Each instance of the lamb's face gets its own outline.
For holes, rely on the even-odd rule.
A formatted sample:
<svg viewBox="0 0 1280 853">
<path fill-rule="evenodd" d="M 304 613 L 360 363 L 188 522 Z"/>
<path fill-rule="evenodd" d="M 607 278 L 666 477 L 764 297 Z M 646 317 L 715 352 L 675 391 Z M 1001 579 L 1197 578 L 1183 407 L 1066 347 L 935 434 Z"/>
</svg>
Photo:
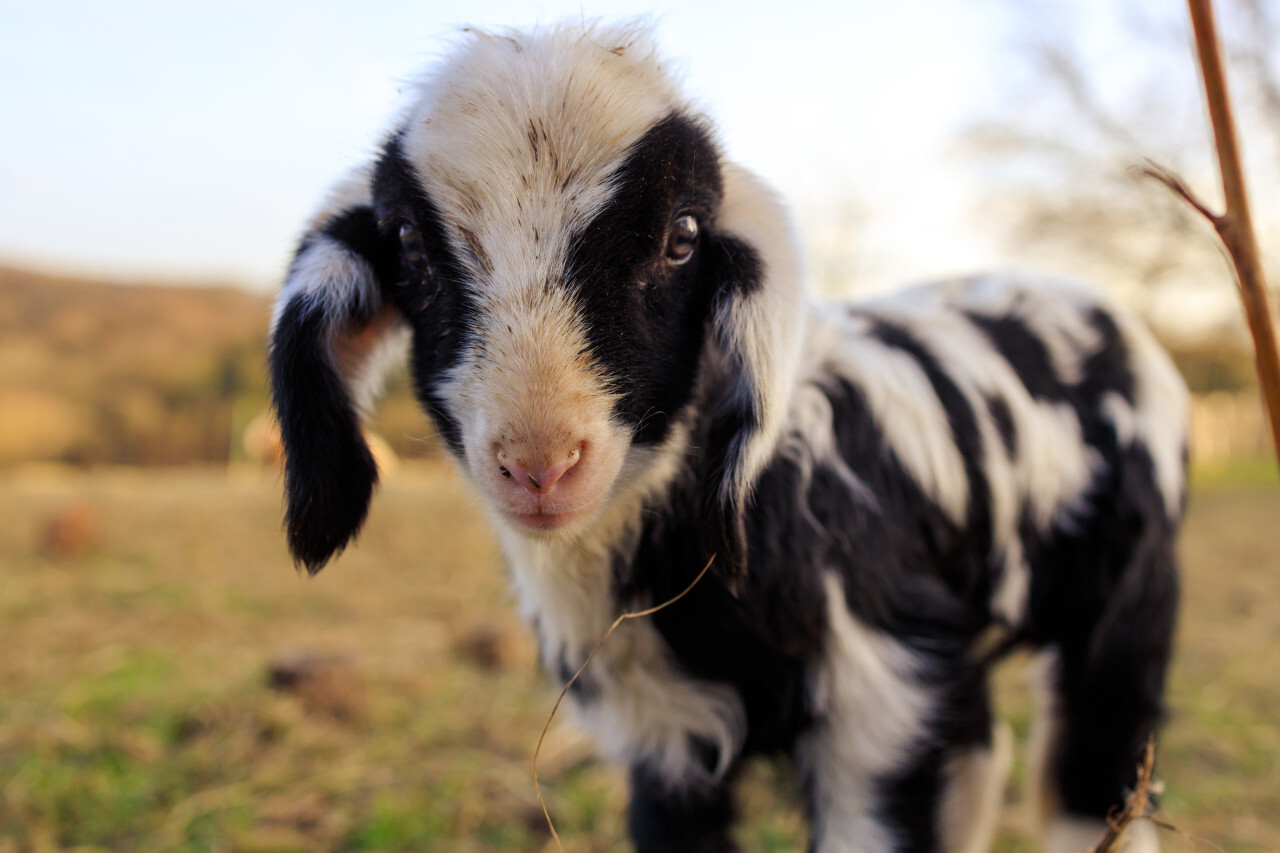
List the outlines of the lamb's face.
<svg viewBox="0 0 1280 853">
<path fill-rule="evenodd" d="M 389 296 L 413 329 L 412 366 L 418 394 L 496 514 L 529 533 L 577 530 L 589 523 L 665 439 L 693 392 L 720 270 L 735 247 L 716 237 L 722 182 L 718 153 L 704 126 L 684 110 L 654 61 L 583 40 L 574 52 L 539 55 L 546 45 L 483 36 L 424 88 L 428 94 L 387 146 L 373 176 L 374 208 L 385 242 L 398 250 Z"/>
<path fill-rule="evenodd" d="M 778 436 L 800 347 L 805 300 L 787 215 L 772 193 L 750 174 L 723 161 L 705 125 L 680 98 L 640 28 L 571 25 L 529 34 L 474 34 L 417 92 L 418 100 L 373 164 L 339 185 L 302 240 L 279 297 L 272 335 L 272 389 L 286 451 L 287 526 L 292 554 L 314 573 L 347 544 L 363 525 L 378 472 L 359 428 L 359 408 L 369 406 L 381 372 L 403 349 L 406 325 L 412 334 L 410 360 L 418 396 L 501 522 L 528 536 L 582 532 L 611 505 L 621 520 L 640 511 L 637 501 L 613 502 L 620 495 L 655 497 L 687 448 L 706 512 L 701 526 L 726 578 L 745 570 L 741 509 Z"/>
</svg>

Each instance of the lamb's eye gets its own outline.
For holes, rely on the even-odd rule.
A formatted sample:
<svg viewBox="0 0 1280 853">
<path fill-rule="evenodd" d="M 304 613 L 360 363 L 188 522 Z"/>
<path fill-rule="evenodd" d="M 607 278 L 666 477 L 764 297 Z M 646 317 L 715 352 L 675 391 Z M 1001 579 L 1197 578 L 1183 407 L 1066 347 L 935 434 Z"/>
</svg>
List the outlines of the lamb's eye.
<svg viewBox="0 0 1280 853">
<path fill-rule="evenodd" d="M 408 266 L 415 271 L 419 271 L 425 266 L 425 251 L 423 241 L 420 233 L 414 226 L 406 222 L 400 225 L 399 237 L 404 258 Z"/>
<path fill-rule="evenodd" d="M 672 263 L 681 264 L 687 261 L 692 255 L 696 247 L 699 229 L 696 217 L 691 214 L 685 213 L 679 215 L 674 219 L 668 237 L 666 249 L 666 256 Z"/>
</svg>

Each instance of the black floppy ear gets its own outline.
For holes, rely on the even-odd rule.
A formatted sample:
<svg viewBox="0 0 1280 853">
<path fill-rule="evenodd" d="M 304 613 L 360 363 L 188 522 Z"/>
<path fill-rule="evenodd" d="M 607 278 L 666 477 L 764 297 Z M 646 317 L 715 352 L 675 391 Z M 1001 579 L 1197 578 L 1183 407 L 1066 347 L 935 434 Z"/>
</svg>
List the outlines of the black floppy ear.
<svg viewBox="0 0 1280 853">
<path fill-rule="evenodd" d="M 369 197 L 366 174 L 335 192 L 335 201 L 302 239 L 277 302 L 270 343 L 271 385 L 285 453 L 286 527 L 292 556 L 314 575 L 350 541 L 364 523 L 378 471 L 361 429 L 361 410 L 371 404 L 379 389 L 384 369 L 407 351 L 408 331 L 395 309 L 384 303 L 381 283 L 398 263 L 397 248 L 380 235 Z"/>
<path fill-rule="evenodd" d="M 724 193 L 713 239 L 709 242 L 708 273 L 716 279 L 709 334 L 708 366 L 710 370 L 709 426 L 705 441 L 703 486 L 705 498 L 703 535 L 706 550 L 717 554 L 714 569 L 735 592 L 747 577 L 748 549 L 745 519 L 757 478 L 775 451 L 798 369 L 803 325 L 807 303 L 789 216 L 772 191 L 750 173 L 731 164 L 723 166 Z"/>
</svg>

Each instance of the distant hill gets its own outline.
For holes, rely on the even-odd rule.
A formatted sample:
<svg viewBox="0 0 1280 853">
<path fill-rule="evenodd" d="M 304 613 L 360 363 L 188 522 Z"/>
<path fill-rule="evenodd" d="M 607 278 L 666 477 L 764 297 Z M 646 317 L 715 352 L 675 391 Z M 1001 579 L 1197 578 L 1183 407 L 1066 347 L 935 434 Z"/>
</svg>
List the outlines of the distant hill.
<svg viewBox="0 0 1280 853">
<path fill-rule="evenodd" d="M 53 460 L 79 464 L 171 464 L 227 458 L 231 413 L 238 399 L 255 398 L 265 406 L 266 385 L 262 365 L 270 306 L 267 297 L 232 288 L 107 284 L 0 267 L 0 464 L 29 460 Z"/>
<path fill-rule="evenodd" d="M 0 467 L 37 459 L 75 464 L 169 465 L 225 462 L 239 455 L 239 433 L 253 416 L 267 407 L 268 393 L 264 360 L 271 298 L 232 287 L 111 284 L 0 267 Z M 419 454 L 430 448 L 420 440 L 431 432 L 399 381 L 378 421 L 393 419 L 384 429 L 399 438 L 396 449 Z"/>
</svg>

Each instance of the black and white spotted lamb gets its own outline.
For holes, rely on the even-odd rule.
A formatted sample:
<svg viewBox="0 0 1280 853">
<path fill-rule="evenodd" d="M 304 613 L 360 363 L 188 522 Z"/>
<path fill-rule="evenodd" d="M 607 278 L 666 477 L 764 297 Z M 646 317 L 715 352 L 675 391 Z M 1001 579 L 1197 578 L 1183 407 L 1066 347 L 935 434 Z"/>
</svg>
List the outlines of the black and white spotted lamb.
<svg viewBox="0 0 1280 853">
<path fill-rule="evenodd" d="M 815 851 L 982 851 L 990 846 L 1009 749 L 1004 728 L 993 726 L 988 670 L 1007 650 L 1025 646 L 1044 658 L 1037 775 L 1046 850 L 1078 853 L 1098 840 L 1108 811 L 1122 802 L 1147 739 L 1159 723 L 1177 601 L 1174 542 L 1184 502 L 1187 391 L 1148 331 L 1086 290 L 1051 280 L 991 276 L 950 281 L 870 302 L 815 305 L 806 294 L 788 214 L 771 190 L 724 155 L 709 122 L 684 100 L 641 26 L 570 26 L 525 33 L 470 33 L 422 83 L 372 164 L 340 183 L 301 241 L 278 301 L 270 348 L 273 388 L 287 455 L 287 531 L 293 554 L 314 573 L 348 543 L 362 525 L 378 474 L 359 425 L 385 367 L 407 357 L 418 398 L 487 509 L 547 669 L 559 678 L 575 671 L 618 613 L 664 601 L 685 588 L 714 554 L 713 571 L 676 605 L 617 630 L 572 693 L 577 718 L 630 773 L 629 829 L 638 851 L 732 851 L 732 782 L 752 754 L 789 754 L 804 785 Z M 1156 851 L 1154 829 L 1136 826 L 1130 850 Z"/>
</svg>

